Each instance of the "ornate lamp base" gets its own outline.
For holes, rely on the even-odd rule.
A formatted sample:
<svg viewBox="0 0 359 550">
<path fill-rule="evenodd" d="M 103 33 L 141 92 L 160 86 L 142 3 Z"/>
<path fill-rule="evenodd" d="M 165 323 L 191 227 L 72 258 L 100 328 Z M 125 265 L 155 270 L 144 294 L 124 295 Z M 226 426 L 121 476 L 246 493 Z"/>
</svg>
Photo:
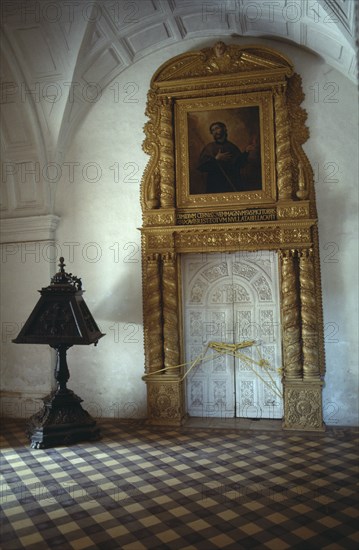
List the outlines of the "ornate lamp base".
<svg viewBox="0 0 359 550">
<path fill-rule="evenodd" d="M 37 413 L 30 418 L 27 425 L 26 434 L 31 442 L 31 448 L 38 449 L 42 449 L 62 445 L 67 445 L 82 441 L 88 440 L 92 441 L 100 439 L 100 430 L 96 425 L 96 421 L 81 406 L 82 399 L 69 389 L 65 388 L 59 388 L 51 393 L 43 399 L 44 403 L 44 407 Z"/>
</svg>

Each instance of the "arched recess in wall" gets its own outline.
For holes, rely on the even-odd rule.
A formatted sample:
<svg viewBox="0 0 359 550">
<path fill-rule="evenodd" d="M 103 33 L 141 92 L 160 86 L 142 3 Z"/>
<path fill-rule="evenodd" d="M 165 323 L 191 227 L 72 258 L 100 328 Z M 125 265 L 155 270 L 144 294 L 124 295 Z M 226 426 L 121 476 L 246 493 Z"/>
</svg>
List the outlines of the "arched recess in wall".
<svg viewBox="0 0 359 550">
<path fill-rule="evenodd" d="M 47 5 L 30 1 L 25 5 L 5 6 L 2 12 L 3 38 L 1 45 L 2 65 L 2 143 L 8 170 L 5 174 L 11 182 L 2 180 L 9 202 L 3 208 L 3 218 L 30 217 L 53 213 L 55 190 L 61 168 L 57 154 L 58 133 L 63 117 L 63 110 L 68 90 L 67 84 L 72 78 L 74 52 L 81 37 L 81 21 L 71 26 L 72 35 L 67 33 L 63 22 L 46 17 L 47 12 L 41 12 Z"/>
<path fill-rule="evenodd" d="M 41 114 L 37 108 L 33 95 L 29 93 L 25 93 L 26 79 L 11 49 L 11 45 L 3 37 L 2 46 L 3 54 L 2 67 L 3 73 L 1 135 L 2 159 L 1 179 L 2 195 L 2 218 L 47 214 L 51 211 L 51 198 L 49 186 L 42 176 L 41 168 L 48 164 L 48 153 L 42 127 Z"/>
</svg>

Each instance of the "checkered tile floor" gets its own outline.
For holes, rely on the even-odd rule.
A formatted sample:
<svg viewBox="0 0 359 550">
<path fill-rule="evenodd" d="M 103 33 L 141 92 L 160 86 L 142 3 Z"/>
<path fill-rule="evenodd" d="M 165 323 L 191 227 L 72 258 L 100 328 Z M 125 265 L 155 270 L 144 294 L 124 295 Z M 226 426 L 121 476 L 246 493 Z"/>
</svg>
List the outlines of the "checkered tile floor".
<svg viewBox="0 0 359 550">
<path fill-rule="evenodd" d="M 1 492 L 3 512 L 1 525 L 2 549 L 76 549 L 167 550 L 258 549 L 349 550 L 359 548 L 357 482 L 358 430 L 338 429 L 316 434 L 304 434 L 297 432 L 205 429 L 186 427 L 180 429 L 147 427 L 140 423 L 130 425 L 117 422 L 104 422 L 101 426 L 103 437 L 101 441 L 43 450 L 31 450 L 23 434 L 23 421 L 3 421 L 2 430 L 3 451 Z"/>
</svg>

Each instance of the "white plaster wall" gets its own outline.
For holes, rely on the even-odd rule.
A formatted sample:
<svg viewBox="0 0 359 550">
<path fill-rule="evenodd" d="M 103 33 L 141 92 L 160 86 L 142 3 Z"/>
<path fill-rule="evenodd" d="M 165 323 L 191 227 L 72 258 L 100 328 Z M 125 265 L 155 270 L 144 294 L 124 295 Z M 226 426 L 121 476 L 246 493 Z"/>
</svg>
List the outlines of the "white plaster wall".
<svg viewBox="0 0 359 550">
<path fill-rule="evenodd" d="M 315 173 L 317 210 L 318 209 L 323 301 L 326 372 L 323 396 L 324 420 L 329 425 L 358 425 L 358 227 L 358 126 L 357 87 L 334 69 L 320 62 L 309 62 L 310 57 L 303 53 L 299 57 L 291 55 L 297 70 L 302 76 L 306 98 L 303 105 L 308 113 L 308 124 L 311 136 L 304 147 Z"/>
<path fill-rule="evenodd" d="M 185 41 L 147 56 L 124 71 L 91 108 L 68 147 L 65 161 L 73 163 L 74 181 L 69 182 L 69 170 L 64 168 L 56 196 L 55 213 L 62 218 L 57 233 L 57 255 L 64 254 L 68 270 L 82 277 L 88 305 L 105 336 L 96 347 L 75 347 L 69 351 L 68 360 L 71 377 L 68 386 L 84 399 L 84 407 L 97 416 L 109 417 L 146 417 L 146 388 L 142 378 L 144 366 L 142 320 L 140 241 L 141 214 L 139 200 L 140 180 L 148 158 L 141 150 L 146 99 L 151 76 L 164 61 L 182 52 L 211 45 L 213 40 L 195 40 Z M 307 111 L 311 136 L 304 148 L 315 170 L 320 237 L 327 371 L 323 397 L 325 421 L 329 424 L 348 425 L 358 424 L 357 273 L 357 141 L 357 94 L 355 85 L 319 58 L 296 47 L 269 40 L 241 39 L 241 43 L 260 43 L 278 49 L 290 57 L 302 79 L 306 98 L 303 105 Z M 33 289 L 38 287 L 38 278 L 32 275 L 26 278 L 32 282 L 20 289 L 19 300 L 30 307 L 34 305 Z M 27 388 L 37 389 L 43 374 L 37 371 Z M 129 98 L 125 93 L 127 83 L 134 83 L 135 94 Z M 9 273 L 25 267 L 19 262 L 9 267 Z M 21 311 L 13 317 L 16 323 L 25 313 Z M 42 280 L 41 287 L 49 282 Z"/>
<path fill-rule="evenodd" d="M 55 363 L 54 353 L 48 346 L 36 345 L 15 344 L 11 341 L 17 337 L 23 325 L 28 318 L 40 297 L 37 291 L 50 283 L 50 278 L 54 272 L 54 267 L 52 261 L 44 261 L 51 246 L 50 242 L 36 242 L 7 243 L 0 246 L 1 259 L 1 283 L 0 306 L 1 332 L 1 366 L 0 377 L 2 398 L 1 399 L 1 412 L 2 416 L 19 417 L 27 417 L 37 412 L 42 404 L 42 399 L 52 388 L 54 379 L 53 374 Z"/>
</svg>

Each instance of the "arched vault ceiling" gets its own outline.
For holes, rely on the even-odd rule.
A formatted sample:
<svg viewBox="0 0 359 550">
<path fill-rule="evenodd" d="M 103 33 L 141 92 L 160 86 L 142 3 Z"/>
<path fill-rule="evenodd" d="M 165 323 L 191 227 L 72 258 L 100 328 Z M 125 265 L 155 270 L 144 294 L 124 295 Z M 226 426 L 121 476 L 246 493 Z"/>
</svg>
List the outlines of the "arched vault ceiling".
<svg viewBox="0 0 359 550">
<path fill-rule="evenodd" d="M 34 142 L 46 144 L 42 156 L 51 161 L 61 160 L 72 133 L 91 106 L 91 93 L 96 94 L 96 87 L 102 90 L 123 71 L 138 60 L 155 51 L 193 38 L 214 39 L 227 36 L 235 40 L 241 37 L 265 38 L 288 41 L 311 50 L 352 80 L 356 79 L 355 13 L 359 10 L 356 0 L 136 0 L 80 0 L 72 2 L 65 0 L 16 0 L 2 3 L 3 48 L 2 55 L 6 62 L 2 64 L 2 146 L 7 159 L 27 157 L 27 147 L 33 151 Z M 26 124 L 22 124 L 21 135 L 16 124 L 8 123 L 14 112 L 14 104 L 22 121 L 32 120 L 32 130 L 26 131 Z"/>
</svg>

